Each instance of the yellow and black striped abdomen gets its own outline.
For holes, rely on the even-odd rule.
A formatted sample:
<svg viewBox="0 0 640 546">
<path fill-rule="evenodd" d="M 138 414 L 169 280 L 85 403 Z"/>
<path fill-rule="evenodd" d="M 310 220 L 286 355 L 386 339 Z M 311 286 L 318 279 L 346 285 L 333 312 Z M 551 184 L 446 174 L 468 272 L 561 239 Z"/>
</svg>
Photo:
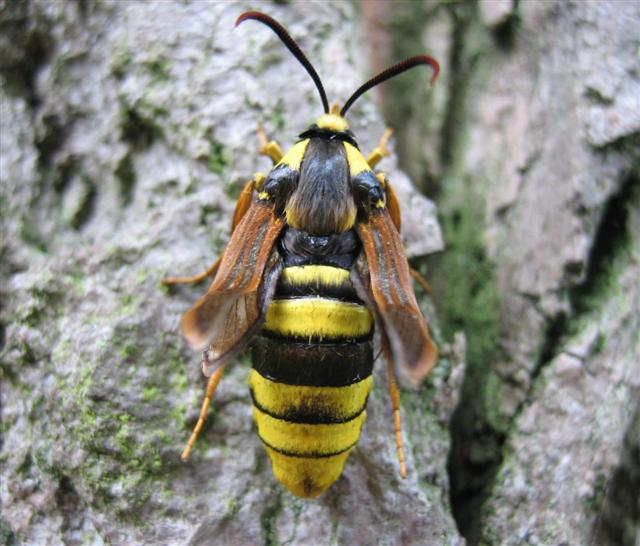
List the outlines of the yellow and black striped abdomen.
<svg viewBox="0 0 640 546">
<path fill-rule="evenodd" d="M 263 331 L 253 342 L 253 369 L 250 375 L 250 386 L 254 404 L 254 420 L 272 463 L 274 475 L 293 493 L 302 497 L 313 497 L 321 493 L 339 477 L 350 452 L 359 439 L 361 427 L 366 417 L 365 407 L 371 387 L 373 319 L 370 313 L 357 297 L 349 279 L 348 270 L 325 265 L 305 265 L 284 268 L 274 299 L 269 306 Z"/>
</svg>

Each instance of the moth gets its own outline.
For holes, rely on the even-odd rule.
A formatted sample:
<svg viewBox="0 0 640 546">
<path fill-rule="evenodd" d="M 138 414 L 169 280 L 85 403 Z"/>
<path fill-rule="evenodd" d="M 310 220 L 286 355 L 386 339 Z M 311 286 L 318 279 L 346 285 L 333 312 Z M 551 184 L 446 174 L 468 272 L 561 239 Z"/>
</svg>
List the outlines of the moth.
<svg viewBox="0 0 640 546">
<path fill-rule="evenodd" d="M 317 72 L 288 32 L 269 15 L 253 11 L 242 14 L 235 25 L 254 19 L 270 28 L 308 72 L 320 95 L 324 113 L 299 136 L 298 140 L 286 153 L 259 128 L 260 154 L 268 156 L 275 164 L 269 174 L 257 174 L 244 187 L 233 214 L 231 237 L 221 257 L 205 272 L 194 277 L 165 279 L 164 284 L 196 282 L 215 274 L 211 287 L 182 318 L 181 331 L 193 349 L 203 350 L 202 369 L 209 380 L 199 419 L 181 457 L 186 460 L 203 426 L 210 402 L 228 362 L 250 345 L 253 365 L 248 378 L 256 427 L 270 459 L 275 477 L 296 496 L 313 498 L 327 489 L 341 474 L 347 458 L 357 444 L 366 415 L 367 399 L 371 389 L 374 358 L 373 331 L 379 331 L 382 354 L 386 357 L 396 443 L 401 476 L 407 475 L 400 425 L 398 377 L 406 384 L 417 386 L 435 365 L 438 355 L 413 291 L 411 276 L 421 279 L 408 265 L 400 235 L 400 207 L 391 183 L 373 168 L 387 155 L 388 129 L 368 157 L 362 153 L 345 117 L 350 107 L 365 92 L 384 81 L 414 67 L 427 64 L 433 71 L 432 84 L 440 68 L 433 58 L 423 55 L 411 57 L 387 69 L 359 87 L 343 106 L 330 105 Z"/>
</svg>

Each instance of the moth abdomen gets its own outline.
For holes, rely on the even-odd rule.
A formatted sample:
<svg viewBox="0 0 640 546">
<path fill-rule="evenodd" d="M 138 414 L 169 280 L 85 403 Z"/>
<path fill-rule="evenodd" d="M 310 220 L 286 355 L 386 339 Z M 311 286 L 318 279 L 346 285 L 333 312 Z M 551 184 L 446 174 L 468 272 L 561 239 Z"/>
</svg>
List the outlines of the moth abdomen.
<svg viewBox="0 0 640 546">
<path fill-rule="evenodd" d="M 338 478 L 351 450 L 357 442 L 366 416 L 366 404 L 372 383 L 373 347 L 373 317 L 355 293 L 347 270 L 331 266 L 309 264 L 301 266 L 286 267 L 283 271 L 273 300 L 267 309 L 265 325 L 261 334 L 253 342 L 253 367 L 249 381 L 254 407 L 254 417 L 259 435 L 267 450 L 276 476 L 293 494 L 305 497 L 317 496 Z"/>
</svg>

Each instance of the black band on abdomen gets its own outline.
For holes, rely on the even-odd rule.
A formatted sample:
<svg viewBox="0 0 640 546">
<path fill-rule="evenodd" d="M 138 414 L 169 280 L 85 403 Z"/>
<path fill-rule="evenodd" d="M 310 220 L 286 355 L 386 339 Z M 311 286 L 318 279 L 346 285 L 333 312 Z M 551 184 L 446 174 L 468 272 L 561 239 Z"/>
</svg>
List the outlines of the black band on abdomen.
<svg viewBox="0 0 640 546">
<path fill-rule="evenodd" d="M 357 342 L 329 344 L 311 344 L 284 339 L 274 339 L 259 334 L 252 342 L 252 357 L 254 369 L 265 378 L 284 384 L 314 386 L 346 386 L 362 380 L 371 375 L 373 364 L 373 344 L 371 340 Z"/>
<path fill-rule="evenodd" d="M 333 285 L 319 286 L 311 284 L 296 284 L 280 281 L 277 287 L 277 294 L 279 299 L 315 296 L 334 299 L 346 302 L 362 303 L 360 299 L 351 285 Z"/>
</svg>

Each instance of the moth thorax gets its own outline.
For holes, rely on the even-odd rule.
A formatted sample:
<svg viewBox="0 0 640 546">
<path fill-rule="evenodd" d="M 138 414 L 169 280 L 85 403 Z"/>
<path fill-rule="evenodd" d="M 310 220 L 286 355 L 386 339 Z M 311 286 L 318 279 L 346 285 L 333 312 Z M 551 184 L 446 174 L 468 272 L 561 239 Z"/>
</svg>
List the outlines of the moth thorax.
<svg viewBox="0 0 640 546">
<path fill-rule="evenodd" d="M 287 205 L 286 212 L 287 224 L 299 230 L 315 235 L 326 235 L 342 233 L 352 228 L 355 222 L 357 209 L 352 195 L 346 195 L 342 200 L 326 198 L 323 191 L 309 195 L 301 191 L 299 186 L 298 190 L 292 195 Z"/>
<path fill-rule="evenodd" d="M 312 138 L 307 146 L 302 163 L 297 187 L 286 204 L 286 222 L 294 228 L 316 235 L 325 235 L 341 233 L 353 227 L 357 211 L 350 185 L 349 169 L 342 141 Z"/>
</svg>

